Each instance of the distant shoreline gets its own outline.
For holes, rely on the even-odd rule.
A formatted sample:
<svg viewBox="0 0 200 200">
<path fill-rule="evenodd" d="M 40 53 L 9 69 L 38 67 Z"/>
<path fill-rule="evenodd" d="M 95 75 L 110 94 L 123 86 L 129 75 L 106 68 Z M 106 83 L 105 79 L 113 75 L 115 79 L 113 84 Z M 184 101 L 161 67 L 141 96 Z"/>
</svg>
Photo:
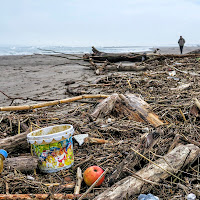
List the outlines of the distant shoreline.
<svg viewBox="0 0 200 200">
<path fill-rule="evenodd" d="M 66 54 L 79 54 L 92 53 L 92 48 L 90 47 L 70 47 L 60 46 L 62 47 L 57 46 L 38 48 L 40 47 L 1 47 L 0 45 L 0 56 L 6 56 L 25 55 L 46 54 L 55 54 L 56 52 Z M 178 54 L 179 52 L 179 48 L 177 43 L 177 46 L 133 46 L 125 47 L 127 46 L 117 47 L 95 47 L 100 51 L 110 53 L 127 53 L 134 52 L 132 53 L 150 52 L 154 51 L 157 48 L 159 48 L 161 54 L 171 53 L 172 54 Z M 200 46 L 187 46 L 187 44 L 184 48 L 184 53 L 188 53 L 189 52 L 200 48 Z"/>
</svg>

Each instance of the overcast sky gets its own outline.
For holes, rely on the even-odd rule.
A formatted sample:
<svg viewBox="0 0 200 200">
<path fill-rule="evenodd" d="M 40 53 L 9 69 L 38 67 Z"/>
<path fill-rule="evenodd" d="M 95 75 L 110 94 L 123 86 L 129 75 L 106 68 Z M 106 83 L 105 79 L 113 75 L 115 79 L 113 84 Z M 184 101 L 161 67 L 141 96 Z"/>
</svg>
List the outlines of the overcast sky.
<svg viewBox="0 0 200 200">
<path fill-rule="evenodd" d="M 186 44 L 200 44 L 200 0 L 97 0 L 9 0 L 0 0 L 1 9 L 0 14 L 0 45 L 53 45 L 76 46 L 115 46 L 122 45 L 126 46 L 165 45 L 177 45 L 177 41 L 180 35 L 184 36 Z"/>
</svg>

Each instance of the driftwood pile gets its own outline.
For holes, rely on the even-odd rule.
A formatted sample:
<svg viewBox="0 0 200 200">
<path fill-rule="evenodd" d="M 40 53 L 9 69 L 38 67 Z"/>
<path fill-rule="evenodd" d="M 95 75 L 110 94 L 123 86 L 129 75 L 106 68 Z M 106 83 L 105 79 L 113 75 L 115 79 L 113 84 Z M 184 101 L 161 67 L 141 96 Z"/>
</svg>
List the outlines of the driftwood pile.
<svg viewBox="0 0 200 200">
<path fill-rule="evenodd" d="M 150 63 L 153 61 L 163 61 L 167 59 L 182 58 L 195 57 L 193 58 L 199 57 L 199 54 L 200 50 L 196 50 L 188 54 L 182 55 L 165 54 L 165 55 L 160 54 L 156 53 L 106 53 L 98 51 L 95 47 L 92 47 L 93 54 L 87 54 L 83 55 L 83 59 L 91 64 L 89 65 L 90 69 L 95 70 L 95 74 L 97 75 L 104 74 L 106 70 L 107 71 L 144 71 L 148 69 L 155 67 L 148 63 Z"/>
<path fill-rule="evenodd" d="M 88 93 L 88 87 L 93 94 L 103 94 L 100 99 L 96 99 L 94 95 L 90 95 L 91 99 L 85 100 L 79 97 L 71 98 L 77 101 L 66 104 L 55 104 L 48 107 L 25 110 L 4 112 L 0 113 L 1 124 L 0 129 L 0 148 L 8 151 L 10 157 L 5 162 L 5 166 L 0 178 L 0 199 L 85 199 L 136 199 L 140 193 L 151 193 L 162 199 L 183 199 L 189 193 L 194 193 L 199 199 L 200 191 L 200 161 L 199 157 L 200 153 L 200 94 L 199 87 L 200 79 L 199 60 L 197 54 L 185 55 L 158 55 L 131 54 L 127 55 L 120 55 L 120 58 L 135 59 L 135 66 L 146 66 L 145 71 L 137 72 L 114 72 L 104 71 L 105 75 L 98 77 L 95 82 L 85 85 L 73 86 L 73 83 L 66 86 L 66 93 L 80 96 L 80 91 Z M 37 167 L 37 158 L 32 156 L 30 148 L 26 141 L 27 132 L 43 127 L 64 123 L 72 124 L 75 130 L 75 135 L 88 133 L 89 137 L 81 147 L 74 139 L 74 148 L 75 162 L 72 168 L 51 174 L 41 174 Z M 88 188 L 81 180 L 80 168 L 82 172 L 91 165 L 97 165 L 106 170 L 106 177 L 101 187 Z M 110 63 L 114 55 L 100 53 L 94 49 L 94 55 L 85 55 L 84 59 L 96 65 Z M 142 56 L 146 56 L 145 60 L 141 60 Z M 102 56 L 107 58 L 102 60 Z"/>
</svg>

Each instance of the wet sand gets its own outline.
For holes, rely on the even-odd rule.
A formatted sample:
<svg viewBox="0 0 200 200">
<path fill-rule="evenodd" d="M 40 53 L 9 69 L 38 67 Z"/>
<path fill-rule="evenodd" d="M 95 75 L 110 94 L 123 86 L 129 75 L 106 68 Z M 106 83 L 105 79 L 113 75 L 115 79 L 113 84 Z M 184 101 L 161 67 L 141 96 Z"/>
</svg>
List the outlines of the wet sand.
<svg viewBox="0 0 200 200">
<path fill-rule="evenodd" d="M 20 97 L 27 98 L 25 97 L 40 99 L 63 99 L 69 97 L 66 93 L 65 94 L 67 86 L 65 85 L 66 81 L 75 81 L 75 84 L 86 84 L 100 77 L 94 75 L 94 72 L 87 67 L 88 63 L 81 60 L 77 60 L 73 55 L 66 57 L 76 59 L 74 60 L 70 60 L 65 58 L 52 56 L 48 55 L 25 55 L 23 56 L 0 56 L 0 68 L 1 72 L 0 85 L 0 90 L 9 96 L 14 97 Z M 163 47 L 158 49 L 160 49 L 160 53 L 165 54 L 165 53 L 172 54 L 179 54 L 179 47 Z M 0 93 L 0 106 L 9 106 L 12 100 Z M 16 99 L 13 105 L 32 103 L 36 103 L 37 102 L 27 101 Z M 198 47 L 184 47 L 184 54 L 199 48 Z M 81 57 L 83 55 L 78 55 Z"/>
</svg>

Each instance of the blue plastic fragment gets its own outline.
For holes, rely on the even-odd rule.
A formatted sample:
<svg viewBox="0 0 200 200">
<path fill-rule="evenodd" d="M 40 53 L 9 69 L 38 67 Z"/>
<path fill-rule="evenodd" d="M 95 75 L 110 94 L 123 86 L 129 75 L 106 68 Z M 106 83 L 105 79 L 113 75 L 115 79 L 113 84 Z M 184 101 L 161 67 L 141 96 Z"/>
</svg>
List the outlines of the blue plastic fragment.
<svg viewBox="0 0 200 200">
<path fill-rule="evenodd" d="M 153 196 L 155 195 L 148 193 L 150 194 L 145 195 L 147 194 L 140 194 L 138 198 L 138 200 L 158 200 L 160 199 L 156 196 Z"/>
</svg>

